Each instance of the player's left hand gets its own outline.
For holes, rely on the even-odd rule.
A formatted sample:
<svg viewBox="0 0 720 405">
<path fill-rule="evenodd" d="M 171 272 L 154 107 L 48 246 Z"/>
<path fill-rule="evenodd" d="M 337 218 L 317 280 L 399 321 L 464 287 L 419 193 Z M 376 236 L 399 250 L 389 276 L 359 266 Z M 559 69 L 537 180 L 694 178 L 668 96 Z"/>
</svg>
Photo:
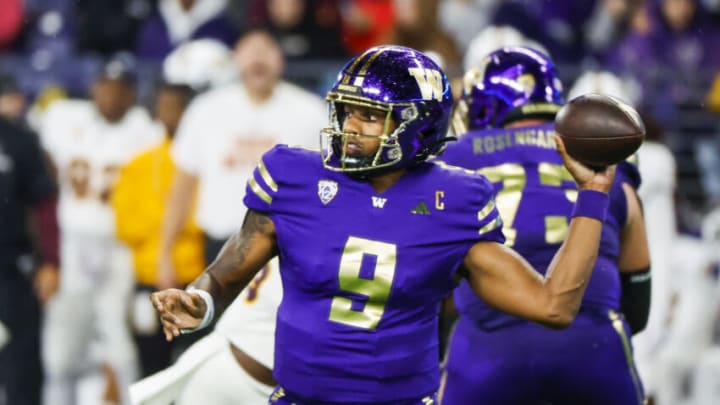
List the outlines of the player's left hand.
<svg viewBox="0 0 720 405">
<path fill-rule="evenodd" d="M 578 185 L 578 189 L 583 190 L 594 190 L 606 193 L 609 193 L 615 175 L 616 165 L 612 165 L 598 170 L 589 167 L 576 160 L 567 152 L 561 136 L 556 135 L 555 140 L 558 152 L 561 156 L 566 167 Z"/>
<path fill-rule="evenodd" d="M 195 329 L 200 325 L 207 309 L 204 300 L 197 294 L 190 293 L 184 290 L 176 289 L 168 289 L 153 293 L 150 297 L 152 304 L 159 313 L 165 335 L 167 341 L 171 341 L 175 337 L 180 335 L 182 329 Z"/>
</svg>

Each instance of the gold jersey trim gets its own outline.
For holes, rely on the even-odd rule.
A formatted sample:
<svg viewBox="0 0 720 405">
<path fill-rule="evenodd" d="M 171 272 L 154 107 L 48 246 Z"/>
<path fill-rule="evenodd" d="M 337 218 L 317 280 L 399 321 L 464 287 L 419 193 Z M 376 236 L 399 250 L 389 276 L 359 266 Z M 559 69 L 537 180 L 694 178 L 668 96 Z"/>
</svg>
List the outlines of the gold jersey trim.
<svg viewBox="0 0 720 405">
<path fill-rule="evenodd" d="M 272 204 L 272 197 L 266 192 L 261 188 L 254 178 L 250 178 L 248 182 L 249 185 L 252 191 L 260 198 L 268 204 Z"/>
</svg>

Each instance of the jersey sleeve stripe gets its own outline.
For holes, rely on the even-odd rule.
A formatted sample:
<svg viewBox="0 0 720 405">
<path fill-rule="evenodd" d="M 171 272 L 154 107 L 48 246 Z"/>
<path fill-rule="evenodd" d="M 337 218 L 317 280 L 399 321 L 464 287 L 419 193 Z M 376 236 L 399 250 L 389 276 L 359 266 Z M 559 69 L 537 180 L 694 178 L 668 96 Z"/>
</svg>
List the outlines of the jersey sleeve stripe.
<svg viewBox="0 0 720 405">
<path fill-rule="evenodd" d="M 480 222 L 484 222 L 484 221 L 489 214 L 495 209 L 495 200 L 491 199 L 478 213 L 477 217 Z"/>
<path fill-rule="evenodd" d="M 254 178 L 255 177 L 251 177 L 248 182 L 249 185 L 252 191 L 261 199 L 267 203 L 270 204 L 272 203 L 272 198 L 266 191 L 261 188 Z"/>
<path fill-rule="evenodd" d="M 259 172 L 262 179 L 265 183 L 273 192 L 277 192 L 278 188 L 277 184 L 272 177 L 262 161 L 258 165 L 257 169 Z"/>
<path fill-rule="evenodd" d="M 484 226 L 479 230 L 479 234 L 482 235 L 487 233 L 495 229 L 502 227 L 502 220 L 500 216 L 497 216 L 495 219 Z"/>
</svg>

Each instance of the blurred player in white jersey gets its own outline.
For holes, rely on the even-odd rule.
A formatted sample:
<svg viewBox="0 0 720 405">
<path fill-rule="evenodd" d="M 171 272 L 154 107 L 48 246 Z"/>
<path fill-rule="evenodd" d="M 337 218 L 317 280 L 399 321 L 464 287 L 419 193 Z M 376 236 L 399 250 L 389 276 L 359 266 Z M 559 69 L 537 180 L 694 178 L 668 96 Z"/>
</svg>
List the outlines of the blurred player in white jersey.
<svg viewBox="0 0 720 405">
<path fill-rule="evenodd" d="M 720 278 L 720 207 L 716 207 L 713 211 L 706 214 L 702 222 L 702 233 L 707 251 L 711 253 L 712 265 L 706 277 L 710 278 L 713 291 L 705 304 L 704 312 L 708 313 L 711 327 L 709 331 L 713 344 L 702 353 L 696 365 L 694 372 L 694 378 L 691 389 L 693 399 L 689 405 L 707 405 L 720 403 Z"/>
<path fill-rule="evenodd" d="M 274 356 L 275 319 L 278 306 L 282 298 L 282 288 L 277 260 L 273 260 L 256 277 L 219 319 L 213 332 L 189 348 L 174 365 L 132 385 L 130 391 L 133 405 L 168 405 L 172 403 L 178 405 L 205 404 L 266 404 L 276 384 L 271 373 Z"/>
<path fill-rule="evenodd" d="M 50 106 L 44 118 L 41 133 L 42 143 L 56 168 L 60 190 L 58 213 L 61 235 L 60 257 L 61 277 L 59 292 L 48 305 L 43 334 L 43 352 L 46 381 L 44 400 L 47 405 L 75 405 L 79 403 L 76 391 L 79 379 L 102 368 L 107 384 L 101 395 L 109 403 L 127 402 L 127 388 L 136 374 L 136 357 L 126 319 L 133 274 L 128 251 L 115 238 L 114 215 L 109 203 L 110 192 L 120 167 L 141 151 L 161 141 L 161 134 L 144 109 L 135 106 L 135 79 L 127 65 L 118 58 L 107 63 L 91 88 L 92 101 L 78 100 L 57 101 Z"/>
<path fill-rule="evenodd" d="M 165 223 L 163 246 L 170 247 L 190 209 L 186 195 L 197 186 L 198 193 L 197 222 L 206 234 L 205 255 L 209 264 L 227 238 L 240 226 L 245 210 L 242 200 L 245 191 L 243 187 L 263 153 L 278 142 L 316 148 L 320 144 L 317 128 L 326 122 L 326 108 L 321 98 L 281 80 L 284 59 L 276 42 L 266 31 L 249 31 L 239 40 L 233 54 L 241 82 L 222 83 L 195 98 L 182 120 L 172 153 L 179 172 L 175 180 Z M 213 333 L 194 345 L 171 367 L 133 385 L 131 395 L 135 404 L 160 405 L 174 400 L 177 404 L 216 403 L 265 404 L 275 384 L 272 376 L 275 318 L 282 291 L 277 262 L 273 261 L 262 271 L 219 320 Z M 182 77 L 189 77 L 188 83 L 197 86 L 197 64 L 192 62 L 192 57 L 177 58 L 170 54 L 163 69 L 182 81 Z M 168 263 L 170 259 L 161 257 L 161 277 L 165 271 L 165 282 L 160 288 L 172 287 L 176 277 Z M 167 62 L 185 60 L 185 76 L 179 66 L 168 66 Z M 214 50 L 195 46 L 195 50 L 200 56 Z M 218 76 L 226 77 L 223 70 Z"/>
<path fill-rule="evenodd" d="M 245 192 L 244 185 L 263 153 L 278 143 L 319 147 L 318 129 L 326 121 L 327 112 L 321 98 L 281 79 L 284 62 L 279 45 L 269 33 L 257 29 L 247 33 L 238 40 L 233 57 L 236 63 L 240 80 L 216 87 L 195 98 L 183 116 L 171 152 L 178 169 L 172 189 L 161 242 L 159 290 L 177 285 L 169 254 L 171 246 L 190 212 L 190 200 L 185 197 L 197 187 L 197 222 L 205 234 L 206 256 L 208 265 L 229 236 L 241 225 L 245 212 L 242 202 Z"/>
<path fill-rule="evenodd" d="M 656 363 L 663 338 L 667 333 L 667 321 L 671 298 L 671 280 L 673 269 L 673 248 L 678 239 L 675 219 L 674 196 L 676 181 L 676 162 L 669 148 L 662 143 L 660 138 L 661 130 L 650 117 L 645 117 L 647 136 L 638 152 L 638 167 L 643 180 L 638 192 L 643 202 L 643 211 L 646 219 L 647 233 L 653 270 L 650 315 L 645 329 L 633 337 L 633 343 L 636 363 L 647 394 L 653 395 L 658 385 L 655 377 Z M 569 92 L 569 99 L 588 93 L 602 93 L 612 95 L 632 105 L 636 104 L 639 98 L 639 90 L 635 81 L 626 81 L 608 71 L 588 71 L 578 78 Z"/>
</svg>

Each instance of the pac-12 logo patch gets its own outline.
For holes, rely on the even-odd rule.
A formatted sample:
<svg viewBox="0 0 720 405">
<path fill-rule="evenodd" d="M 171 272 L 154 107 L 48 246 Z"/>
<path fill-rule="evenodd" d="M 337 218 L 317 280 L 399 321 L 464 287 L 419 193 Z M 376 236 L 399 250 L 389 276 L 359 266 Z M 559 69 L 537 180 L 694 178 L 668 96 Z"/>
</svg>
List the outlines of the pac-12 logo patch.
<svg viewBox="0 0 720 405">
<path fill-rule="evenodd" d="M 326 205 L 334 198 L 338 190 L 338 186 L 337 182 L 329 180 L 320 180 L 318 183 L 318 195 L 322 203 Z"/>
</svg>

